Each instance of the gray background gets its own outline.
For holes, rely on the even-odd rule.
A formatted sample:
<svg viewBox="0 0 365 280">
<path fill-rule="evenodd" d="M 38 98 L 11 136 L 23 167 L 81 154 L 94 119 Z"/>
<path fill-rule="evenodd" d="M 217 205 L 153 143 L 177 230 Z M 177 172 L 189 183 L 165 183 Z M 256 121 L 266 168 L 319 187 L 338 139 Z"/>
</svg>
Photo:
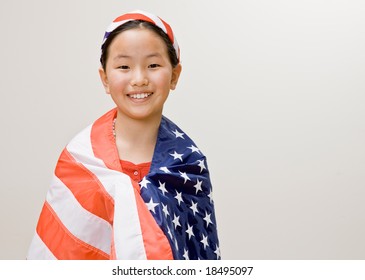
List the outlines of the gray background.
<svg viewBox="0 0 365 280">
<path fill-rule="evenodd" d="M 0 259 L 24 259 L 26 255 L 57 159 L 62 149 L 75 134 L 113 106 L 110 97 L 105 94 L 98 76 L 100 43 L 106 26 L 118 15 L 136 9 L 141 9 L 157 14 L 171 24 L 180 43 L 183 71 L 178 87 L 171 95 L 165 107 L 165 115 L 174 120 L 192 137 L 207 156 L 212 178 L 223 259 L 364 259 L 365 255 L 365 187 L 365 82 L 365 5 L 363 1 L 311 0 L 307 1 L 235 0 L 227 1 L 189 0 L 91 1 L 8 0 L 0 2 L 1 122 Z"/>
</svg>

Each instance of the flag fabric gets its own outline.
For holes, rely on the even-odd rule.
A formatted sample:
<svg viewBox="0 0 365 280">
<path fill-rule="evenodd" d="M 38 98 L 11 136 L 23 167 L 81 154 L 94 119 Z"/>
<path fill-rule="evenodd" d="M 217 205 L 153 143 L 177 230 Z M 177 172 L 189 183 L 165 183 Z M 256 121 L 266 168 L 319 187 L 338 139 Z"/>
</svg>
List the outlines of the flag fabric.
<svg viewBox="0 0 365 280">
<path fill-rule="evenodd" d="M 179 127 L 163 116 L 160 126 L 156 145 L 149 173 L 138 184 L 125 174 L 121 167 L 113 133 L 113 121 L 118 110 L 114 109 L 104 115 L 77 135 L 63 150 L 57 163 L 54 176 L 39 218 L 35 234 L 28 252 L 27 259 L 125 259 L 129 260 L 146 259 L 221 259 L 210 179 L 206 158 L 191 139 Z"/>
</svg>

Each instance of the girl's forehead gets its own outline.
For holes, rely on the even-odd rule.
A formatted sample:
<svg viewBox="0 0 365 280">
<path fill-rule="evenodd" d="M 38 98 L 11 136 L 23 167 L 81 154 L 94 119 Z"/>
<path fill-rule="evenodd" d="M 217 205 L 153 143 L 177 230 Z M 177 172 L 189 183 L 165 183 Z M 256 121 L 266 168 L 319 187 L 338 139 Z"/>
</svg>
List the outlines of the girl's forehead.
<svg viewBox="0 0 365 280">
<path fill-rule="evenodd" d="M 137 28 L 139 29 L 133 29 L 127 30 L 122 32 L 116 36 L 111 44 L 112 47 L 113 45 L 120 46 L 129 47 L 134 47 L 138 46 L 143 48 L 154 47 L 158 47 L 165 46 L 163 39 L 159 37 L 156 33 L 150 30 L 141 28 Z"/>
<path fill-rule="evenodd" d="M 110 52 L 112 58 L 121 58 L 134 55 L 142 54 L 145 56 L 168 56 L 167 52 L 167 48 L 163 40 L 156 34 L 152 30 L 137 28 L 139 29 L 132 29 L 124 31 L 117 35 L 114 39 L 110 46 Z"/>
</svg>

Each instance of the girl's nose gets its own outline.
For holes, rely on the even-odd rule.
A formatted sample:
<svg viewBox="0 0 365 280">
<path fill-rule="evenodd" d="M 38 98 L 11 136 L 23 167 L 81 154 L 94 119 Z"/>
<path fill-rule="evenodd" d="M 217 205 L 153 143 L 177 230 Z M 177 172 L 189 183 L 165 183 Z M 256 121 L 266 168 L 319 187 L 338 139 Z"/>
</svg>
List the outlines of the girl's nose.
<svg viewBox="0 0 365 280">
<path fill-rule="evenodd" d="M 145 71 L 136 69 L 133 73 L 133 76 L 131 82 L 132 86 L 137 86 L 139 87 L 148 85 L 148 79 L 146 74 Z"/>
</svg>

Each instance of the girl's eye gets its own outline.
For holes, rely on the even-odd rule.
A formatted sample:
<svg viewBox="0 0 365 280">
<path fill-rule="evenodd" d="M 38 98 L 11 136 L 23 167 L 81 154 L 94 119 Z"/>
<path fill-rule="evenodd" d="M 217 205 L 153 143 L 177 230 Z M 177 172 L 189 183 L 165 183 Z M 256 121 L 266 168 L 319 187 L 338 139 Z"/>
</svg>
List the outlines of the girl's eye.
<svg viewBox="0 0 365 280">
<path fill-rule="evenodd" d="M 122 65 L 117 68 L 124 70 L 130 69 L 129 68 L 129 66 L 125 65 Z"/>
<path fill-rule="evenodd" d="M 151 64 L 150 63 L 149 68 L 156 68 L 160 66 L 159 64 Z"/>
</svg>

